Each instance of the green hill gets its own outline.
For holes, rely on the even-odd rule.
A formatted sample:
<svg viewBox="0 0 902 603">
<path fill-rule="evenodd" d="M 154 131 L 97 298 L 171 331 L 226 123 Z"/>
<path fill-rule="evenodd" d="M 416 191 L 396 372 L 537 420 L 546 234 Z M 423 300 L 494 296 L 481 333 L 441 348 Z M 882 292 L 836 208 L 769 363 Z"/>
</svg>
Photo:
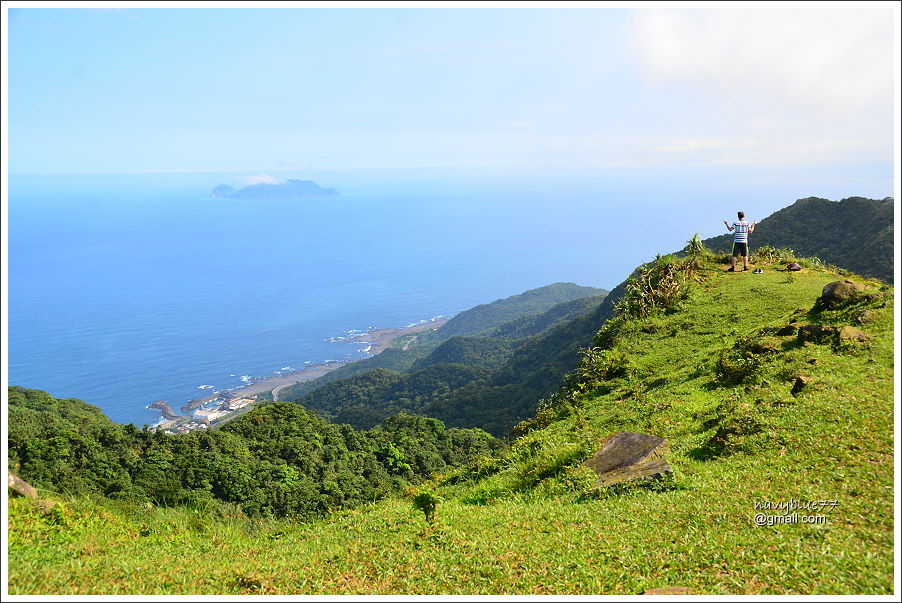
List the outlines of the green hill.
<svg viewBox="0 0 902 603">
<path fill-rule="evenodd" d="M 485 454 L 501 444 L 480 430 L 447 429 L 439 420 L 400 414 L 365 432 L 325 421 L 315 413 L 291 403 L 264 404 L 217 429 L 175 436 L 112 422 L 96 408 L 78 400 L 58 400 L 41 391 L 9 387 L 9 427 L 8 450 L 10 469 L 35 486 L 66 494 L 94 495 L 140 504 L 211 509 L 229 505 L 249 516 L 285 516 L 304 521 L 332 510 L 371 502 L 476 455 Z"/>
<path fill-rule="evenodd" d="M 283 389 L 279 396 L 281 400 L 297 400 L 310 394 L 324 385 L 359 375 L 375 369 L 385 369 L 398 372 L 409 372 L 442 362 L 464 363 L 474 367 L 494 367 L 503 363 L 514 349 L 528 338 L 588 312 L 597 307 L 607 294 L 606 290 L 579 286 L 569 283 L 556 283 L 514 296 L 478 306 L 457 315 L 439 329 L 419 335 L 416 344 L 405 349 L 389 348 L 375 356 L 345 365 L 315 380 L 297 384 Z M 440 350 L 435 349 L 452 338 L 465 336 L 468 340 L 459 340 Z M 506 341 L 489 341 L 485 338 L 501 338 Z M 435 354 L 431 359 L 427 358 L 434 350 Z M 482 340 L 476 341 L 473 336 L 479 336 Z M 320 408 L 329 408 L 325 402 Z M 463 348 L 473 348 L 466 353 Z M 450 359 L 441 360 L 446 354 Z"/>
<path fill-rule="evenodd" d="M 576 366 L 580 349 L 589 346 L 597 327 L 609 318 L 626 284 L 597 296 L 581 297 L 560 303 L 541 313 L 528 313 L 537 304 L 589 293 L 591 289 L 560 283 L 464 311 L 439 329 L 420 337 L 418 344 L 403 352 L 397 350 L 345 367 L 320 379 L 283 390 L 282 399 L 295 400 L 302 398 L 333 419 L 341 405 L 329 398 L 338 394 L 342 377 L 365 374 L 371 368 L 385 368 L 406 374 L 443 361 L 492 370 L 490 374 L 451 390 L 442 387 L 434 396 L 421 395 L 415 407 L 382 397 L 387 389 L 375 394 L 370 403 L 381 408 L 401 408 L 436 416 L 450 426 L 482 428 L 502 437 L 519 421 L 533 414 L 537 402 L 557 389 L 564 375 Z M 892 199 L 874 200 L 855 197 L 836 202 L 814 198 L 804 199 L 762 220 L 752 237 L 752 251 L 791 247 L 798 255 L 817 256 L 820 260 L 892 282 L 893 258 L 893 218 Z M 367 413 L 365 401 L 353 414 L 344 417 L 358 427 L 367 427 L 384 415 Z M 732 244 L 730 234 L 705 241 L 713 249 L 727 252 Z M 331 381 L 339 386 L 317 392 L 318 387 Z M 450 339 L 448 335 L 467 335 L 467 339 Z M 770 253 L 765 260 L 775 260 L 779 254 Z M 360 380 L 350 385 L 360 389 Z M 514 319 L 498 323 L 520 312 Z M 374 374 L 376 382 L 382 375 Z"/>
<path fill-rule="evenodd" d="M 640 269 L 622 289 L 618 315 L 602 327 L 561 389 L 545 399 L 536 415 L 518 426 L 510 449 L 481 453 L 439 470 L 428 487 L 302 524 L 286 519 L 255 519 L 221 509 L 141 507 L 104 499 L 42 495 L 60 500 L 53 509 L 25 498 L 9 501 L 9 590 L 11 594 L 434 594 L 633 595 L 654 587 L 683 586 L 698 594 L 891 594 L 893 590 L 893 319 L 893 288 L 805 261 L 801 273 L 778 271 L 790 257 L 785 253 L 772 263 L 756 258 L 764 274 L 724 273 L 723 258 L 662 258 Z M 595 475 L 581 465 L 610 433 L 626 430 L 667 438 L 672 477 L 628 486 L 593 488 Z M 849 278 L 866 289 L 843 305 L 830 309 L 817 301 L 826 283 Z M 263 446 L 280 446 L 282 430 L 256 440 Z M 767 524 L 767 518 L 794 514 L 808 520 Z M 400 449 L 407 441 L 401 426 L 391 429 Z M 435 519 L 428 523 L 422 510 L 435 504 Z"/>
<path fill-rule="evenodd" d="M 558 304 L 592 296 L 605 295 L 606 290 L 580 286 L 570 283 L 556 283 L 547 286 L 527 291 L 523 293 L 489 303 L 476 306 L 456 315 L 439 329 L 425 334 L 420 338 L 423 343 L 436 343 L 457 335 L 478 335 L 530 314 L 542 314 Z"/>
<path fill-rule="evenodd" d="M 529 416 L 538 400 L 555 389 L 566 372 L 576 366 L 580 347 L 588 345 L 598 325 L 608 317 L 613 307 L 604 294 L 558 303 L 543 313 L 522 315 L 507 323 L 481 331 L 482 336 L 454 336 L 440 344 L 420 343 L 404 351 L 390 349 L 370 359 L 341 368 L 321 379 L 287 388 L 280 393 L 280 399 L 297 401 L 334 420 L 346 421 L 357 428 L 368 428 L 392 412 L 402 410 L 435 416 L 453 427 L 477 427 L 499 436 L 505 435 L 519 421 Z M 442 377 L 432 389 L 422 387 L 423 375 L 437 374 L 440 369 Z M 395 374 L 398 387 L 383 387 L 387 369 Z M 388 352 L 394 352 L 386 363 L 378 359 Z M 520 339 L 510 339 L 499 334 L 521 335 Z M 574 286 L 563 289 L 571 292 L 580 289 Z M 557 285 L 542 289 L 557 290 Z"/>
<path fill-rule="evenodd" d="M 823 261 L 857 273 L 876 277 L 889 283 L 893 282 L 894 237 L 893 232 L 894 216 L 893 199 L 888 197 L 881 200 L 853 197 L 838 202 L 812 197 L 802 199 L 760 221 L 750 239 L 752 249 L 765 245 L 790 248 L 803 257 L 818 257 Z M 705 240 L 705 244 L 713 250 L 728 252 L 731 248 L 733 235 L 728 234 Z"/>
</svg>

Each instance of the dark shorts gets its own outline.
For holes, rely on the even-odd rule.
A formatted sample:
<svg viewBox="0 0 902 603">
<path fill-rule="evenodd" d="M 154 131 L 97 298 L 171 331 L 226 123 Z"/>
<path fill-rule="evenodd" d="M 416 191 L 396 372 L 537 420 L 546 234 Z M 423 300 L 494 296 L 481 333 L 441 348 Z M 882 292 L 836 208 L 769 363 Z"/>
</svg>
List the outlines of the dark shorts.
<svg viewBox="0 0 902 603">
<path fill-rule="evenodd" d="M 733 249 L 732 254 L 735 258 L 737 256 L 748 257 L 748 248 L 747 243 L 733 242 Z"/>
</svg>

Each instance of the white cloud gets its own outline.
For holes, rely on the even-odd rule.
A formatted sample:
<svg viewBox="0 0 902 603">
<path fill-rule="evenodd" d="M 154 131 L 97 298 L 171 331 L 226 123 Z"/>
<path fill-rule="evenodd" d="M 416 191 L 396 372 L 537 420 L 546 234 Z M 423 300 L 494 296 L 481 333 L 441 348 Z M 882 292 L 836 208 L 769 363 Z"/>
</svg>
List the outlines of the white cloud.
<svg viewBox="0 0 902 603">
<path fill-rule="evenodd" d="M 648 152 L 657 153 L 681 153 L 713 150 L 730 149 L 745 149 L 752 148 L 759 145 L 754 140 L 746 138 L 742 139 L 714 138 L 700 138 L 696 139 L 683 139 L 671 141 L 653 146 L 647 147 L 644 150 Z"/>
<path fill-rule="evenodd" d="M 252 176 L 245 178 L 244 181 L 247 185 L 270 184 L 282 184 L 286 181 L 267 174 L 259 174 L 261 175 Z"/>
<path fill-rule="evenodd" d="M 774 3 L 710 9 L 647 8 L 637 10 L 632 29 L 634 47 L 647 76 L 655 83 L 689 83 L 699 87 L 699 94 L 713 93 L 744 105 L 765 102 L 771 107 L 783 103 L 785 110 L 814 112 L 821 117 L 850 117 L 877 108 L 892 108 L 893 85 L 893 9 L 886 5 L 825 6 L 814 3 L 810 6 Z"/>
</svg>

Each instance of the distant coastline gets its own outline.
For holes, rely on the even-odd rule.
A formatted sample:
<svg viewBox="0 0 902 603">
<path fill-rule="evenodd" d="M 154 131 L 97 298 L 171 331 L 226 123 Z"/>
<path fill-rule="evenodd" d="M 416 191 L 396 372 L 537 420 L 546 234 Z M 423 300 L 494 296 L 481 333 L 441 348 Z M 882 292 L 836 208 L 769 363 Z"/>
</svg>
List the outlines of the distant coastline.
<svg viewBox="0 0 902 603">
<path fill-rule="evenodd" d="M 153 428 L 173 432 L 185 432 L 220 424 L 234 417 L 236 412 L 254 402 L 259 394 L 272 393 L 273 399 L 278 400 L 278 392 L 286 387 L 318 378 L 343 366 L 359 360 L 340 360 L 311 364 L 300 369 L 265 377 L 254 379 L 247 385 L 231 390 L 222 390 L 214 392 L 209 396 L 187 401 L 181 408 L 189 416 L 177 416 L 165 401 L 157 401 L 147 407 L 163 414 L 159 423 Z M 346 338 L 335 338 L 342 341 L 369 344 L 365 351 L 368 357 L 375 356 L 389 347 L 391 342 L 401 337 L 436 329 L 448 322 L 448 318 L 438 317 L 430 320 L 398 328 L 371 328 L 359 334 Z M 206 408 L 219 400 L 223 402 L 214 410 Z M 248 404 L 235 405 L 234 401 L 247 400 Z M 210 419 L 198 418 L 198 415 L 208 415 Z"/>
</svg>

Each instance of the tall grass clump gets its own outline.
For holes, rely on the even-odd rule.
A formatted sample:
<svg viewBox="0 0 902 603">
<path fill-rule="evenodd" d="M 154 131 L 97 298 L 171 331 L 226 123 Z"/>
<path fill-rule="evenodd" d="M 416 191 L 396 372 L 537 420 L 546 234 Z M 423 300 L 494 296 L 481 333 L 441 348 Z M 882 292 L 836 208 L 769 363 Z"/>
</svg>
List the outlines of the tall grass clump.
<svg viewBox="0 0 902 603">
<path fill-rule="evenodd" d="M 694 269 L 698 269 L 705 263 L 709 261 L 714 257 L 712 252 L 704 245 L 698 233 L 696 233 L 686 242 L 686 246 L 683 251 L 688 257 L 688 263 Z"/>
<path fill-rule="evenodd" d="M 672 255 L 659 256 L 653 261 L 640 267 L 635 274 L 628 279 L 625 293 L 616 306 L 618 313 L 627 318 L 645 318 L 660 312 L 671 312 L 676 310 L 680 302 L 687 298 L 690 279 L 700 266 L 699 256 L 680 259 Z"/>
<path fill-rule="evenodd" d="M 763 245 L 754 251 L 751 255 L 750 260 L 753 264 L 764 263 L 768 263 L 772 264 L 788 262 L 798 262 L 800 258 L 797 258 L 794 250 L 787 248 L 777 248 L 771 245 Z"/>
</svg>

